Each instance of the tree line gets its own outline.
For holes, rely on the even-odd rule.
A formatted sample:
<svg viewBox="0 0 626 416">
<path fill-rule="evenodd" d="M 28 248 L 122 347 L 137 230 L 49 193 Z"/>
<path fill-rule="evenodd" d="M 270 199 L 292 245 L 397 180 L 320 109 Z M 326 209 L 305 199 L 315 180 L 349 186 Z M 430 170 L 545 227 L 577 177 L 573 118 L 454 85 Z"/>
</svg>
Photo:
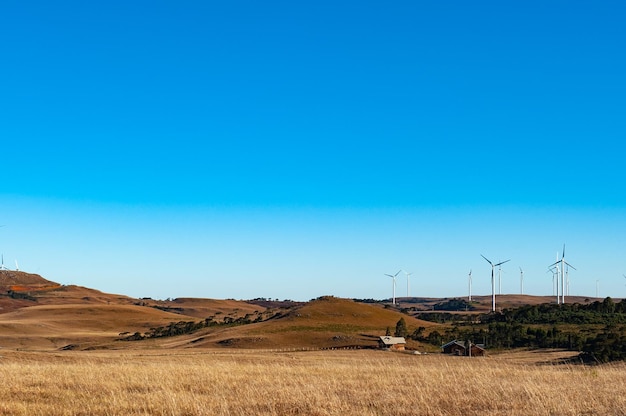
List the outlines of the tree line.
<svg viewBox="0 0 626 416">
<path fill-rule="evenodd" d="M 587 303 L 526 305 L 516 308 L 505 309 L 500 312 L 478 315 L 457 317 L 456 322 L 449 328 L 442 331 L 432 331 L 425 336 L 425 328 L 418 328 L 409 337 L 418 341 L 439 345 L 454 339 L 461 340 L 470 340 L 475 343 L 485 344 L 487 348 L 497 349 L 526 348 L 561 348 L 581 352 L 582 356 L 601 362 L 626 360 L 626 299 L 616 303 L 609 296 L 603 300 Z M 429 314 L 423 318 L 435 318 Z"/>
</svg>

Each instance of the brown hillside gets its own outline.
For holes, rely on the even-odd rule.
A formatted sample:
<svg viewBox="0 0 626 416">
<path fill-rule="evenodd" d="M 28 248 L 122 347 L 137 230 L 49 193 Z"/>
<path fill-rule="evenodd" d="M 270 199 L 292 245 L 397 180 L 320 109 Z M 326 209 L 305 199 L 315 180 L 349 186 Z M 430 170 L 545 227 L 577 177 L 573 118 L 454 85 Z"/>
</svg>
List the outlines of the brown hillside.
<svg viewBox="0 0 626 416">
<path fill-rule="evenodd" d="M 19 271 L 1 270 L 0 275 L 0 314 L 11 312 L 21 308 L 39 305 L 84 304 L 101 304 L 128 305 L 138 303 L 135 299 L 125 296 L 104 293 L 96 290 L 74 285 L 62 285 L 44 278 L 38 275 Z"/>
<path fill-rule="evenodd" d="M 116 349 L 197 347 L 210 348 L 326 348 L 356 346 L 369 347 L 376 345 L 377 336 L 384 335 L 387 326 L 393 331 L 398 320 L 404 317 L 410 333 L 419 327 L 426 327 L 426 333 L 440 325 L 419 320 L 401 313 L 401 309 L 408 308 L 418 312 L 432 310 L 434 305 L 450 299 L 422 298 L 400 298 L 398 307 L 376 303 L 372 304 L 331 297 L 323 297 L 307 303 L 274 303 L 264 300 L 245 301 L 187 298 L 168 300 L 136 299 L 121 295 L 109 294 L 79 286 L 58 284 L 35 274 L 3 270 L 0 274 L 0 347 L 27 349 L 57 349 L 70 344 L 79 349 L 112 348 Z M 136 341 L 120 341 L 120 333 L 148 333 L 150 329 L 182 321 L 202 321 L 206 319 L 219 324 L 185 335 Z M 554 297 L 519 295 L 497 295 L 497 309 L 511 308 L 529 304 L 554 303 Z M 473 296 L 473 304 L 477 313 L 490 311 L 491 296 Z M 579 297 L 568 297 L 565 301 L 585 303 L 597 300 Z M 249 322 L 256 321 L 260 322 L 234 326 L 223 323 L 235 323 L 242 318 Z M 408 347 L 422 349 L 422 345 L 409 341 Z"/>
<path fill-rule="evenodd" d="M 171 300 L 162 300 L 142 299 L 141 304 L 147 306 L 154 307 L 162 310 L 194 317 L 201 319 L 212 317 L 216 320 L 221 320 L 218 318 L 228 316 L 234 318 L 242 317 L 248 314 L 259 314 L 267 311 L 266 307 L 244 301 L 195 298 L 178 298 Z"/>
<path fill-rule="evenodd" d="M 34 349 L 57 349 L 72 343 L 81 348 L 104 344 L 108 345 L 119 338 L 120 332 L 143 332 L 152 327 L 166 325 L 170 322 L 182 320 L 180 315 L 166 312 L 151 308 L 132 305 L 42 305 L 24 308 L 0 315 L 0 347 L 7 348 Z M 126 348 L 123 342 L 116 341 L 120 345 L 115 347 Z M 184 317 L 188 320 L 194 320 L 190 317 Z"/>
<path fill-rule="evenodd" d="M 160 344 L 164 347 L 217 347 L 258 348 L 328 348 L 353 346 L 372 347 L 376 345 L 378 336 L 384 335 L 387 327 L 393 330 L 400 317 L 404 317 L 410 332 L 421 326 L 428 328 L 439 326 L 433 323 L 419 320 L 390 309 L 384 309 L 377 306 L 331 297 L 324 297 L 286 311 L 282 316 L 258 323 L 227 328 L 212 328 L 187 336 L 164 340 Z M 415 343 L 412 347 L 419 347 Z"/>
<path fill-rule="evenodd" d="M 7 290 L 14 286 L 22 286 L 26 288 L 35 288 L 51 286 L 59 286 L 59 284 L 45 279 L 39 275 L 20 271 L 4 270 L 0 270 L 0 290 Z"/>
<path fill-rule="evenodd" d="M 550 303 L 556 303 L 556 296 L 540 296 L 512 294 L 504 294 L 502 295 L 496 295 L 496 310 L 520 307 L 526 305 L 536 305 Z M 457 297 L 455 298 L 398 298 L 398 308 L 414 308 L 419 311 L 433 311 L 434 305 L 454 299 L 467 299 L 467 297 Z M 485 313 L 490 311 L 492 306 L 492 299 L 491 295 L 481 295 L 479 296 L 473 295 L 471 304 L 476 310 L 466 312 L 472 313 Z M 602 299 L 579 296 L 566 296 L 566 303 L 587 303 Z M 440 312 L 446 312 L 444 309 Z M 464 313 L 467 311 L 459 311 Z"/>
</svg>

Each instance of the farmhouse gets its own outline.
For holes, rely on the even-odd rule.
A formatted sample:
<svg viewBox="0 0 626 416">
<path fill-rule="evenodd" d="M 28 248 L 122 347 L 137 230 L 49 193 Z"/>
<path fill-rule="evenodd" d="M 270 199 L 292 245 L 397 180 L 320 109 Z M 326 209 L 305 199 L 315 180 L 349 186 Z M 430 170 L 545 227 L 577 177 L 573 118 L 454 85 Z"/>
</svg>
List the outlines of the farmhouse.
<svg viewBox="0 0 626 416">
<path fill-rule="evenodd" d="M 469 352 L 471 351 L 471 356 L 485 356 L 485 350 L 482 345 L 476 344 L 471 343 L 471 350 L 468 351 L 465 343 L 460 341 L 455 340 L 445 344 L 441 347 L 444 354 L 450 354 L 454 355 L 463 356 L 470 355 Z"/>
<path fill-rule="evenodd" d="M 396 350 L 404 350 L 406 342 L 404 337 L 381 336 L 379 339 L 379 347 L 383 349 Z"/>
</svg>

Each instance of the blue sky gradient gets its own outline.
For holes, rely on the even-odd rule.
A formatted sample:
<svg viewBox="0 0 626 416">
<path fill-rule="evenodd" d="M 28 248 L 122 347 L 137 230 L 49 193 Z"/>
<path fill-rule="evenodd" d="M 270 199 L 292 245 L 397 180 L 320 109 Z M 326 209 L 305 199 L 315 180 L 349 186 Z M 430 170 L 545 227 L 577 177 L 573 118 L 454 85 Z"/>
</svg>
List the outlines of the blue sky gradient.
<svg viewBox="0 0 626 416">
<path fill-rule="evenodd" d="M 551 295 L 551 275 L 545 271 L 566 242 L 568 261 L 579 269 L 571 274 L 571 294 L 594 296 L 598 279 L 601 296 L 625 297 L 626 199 L 623 163 L 626 134 L 626 7 L 620 2 L 527 2 L 517 5 L 494 2 L 396 2 L 391 6 L 372 2 L 211 2 L 113 1 L 100 5 L 82 2 L 7 1 L 0 8 L 3 65 L 0 70 L 0 130 L 3 174 L 0 196 L 0 250 L 11 265 L 16 257 L 22 269 L 56 280 L 134 296 L 241 298 L 266 297 L 305 300 L 322 295 L 381 298 L 391 297 L 391 285 L 383 274 L 405 269 L 413 272 L 412 295 L 466 296 L 468 273 L 472 268 L 475 294 L 490 294 L 490 268 L 480 255 L 496 260 L 512 259 L 505 269 L 503 293 L 519 293 L 519 267 L 524 268 L 526 293 Z"/>
</svg>

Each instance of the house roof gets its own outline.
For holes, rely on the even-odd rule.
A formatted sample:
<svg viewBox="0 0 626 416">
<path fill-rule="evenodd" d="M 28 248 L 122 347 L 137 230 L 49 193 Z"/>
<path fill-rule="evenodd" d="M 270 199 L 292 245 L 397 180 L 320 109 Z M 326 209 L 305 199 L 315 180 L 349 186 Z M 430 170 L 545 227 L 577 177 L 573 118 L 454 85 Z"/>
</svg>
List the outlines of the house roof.
<svg viewBox="0 0 626 416">
<path fill-rule="evenodd" d="M 451 346 L 455 344 L 465 349 L 465 343 L 457 340 L 453 340 L 443 345 L 441 348 L 444 349 Z M 477 344 L 471 343 L 472 347 L 475 347 L 480 349 L 483 350 L 485 349 L 483 344 Z"/>
<path fill-rule="evenodd" d="M 405 338 L 403 337 L 402 337 L 380 336 L 380 341 L 385 345 L 389 345 L 406 344 Z"/>
<path fill-rule="evenodd" d="M 441 348 L 446 348 L 451 346 L 455 344 L 461 347 L 465 348 L 465 344 L 459 341 L 455 340 L 453 340 L 443 345 Z"/>
</svg>

